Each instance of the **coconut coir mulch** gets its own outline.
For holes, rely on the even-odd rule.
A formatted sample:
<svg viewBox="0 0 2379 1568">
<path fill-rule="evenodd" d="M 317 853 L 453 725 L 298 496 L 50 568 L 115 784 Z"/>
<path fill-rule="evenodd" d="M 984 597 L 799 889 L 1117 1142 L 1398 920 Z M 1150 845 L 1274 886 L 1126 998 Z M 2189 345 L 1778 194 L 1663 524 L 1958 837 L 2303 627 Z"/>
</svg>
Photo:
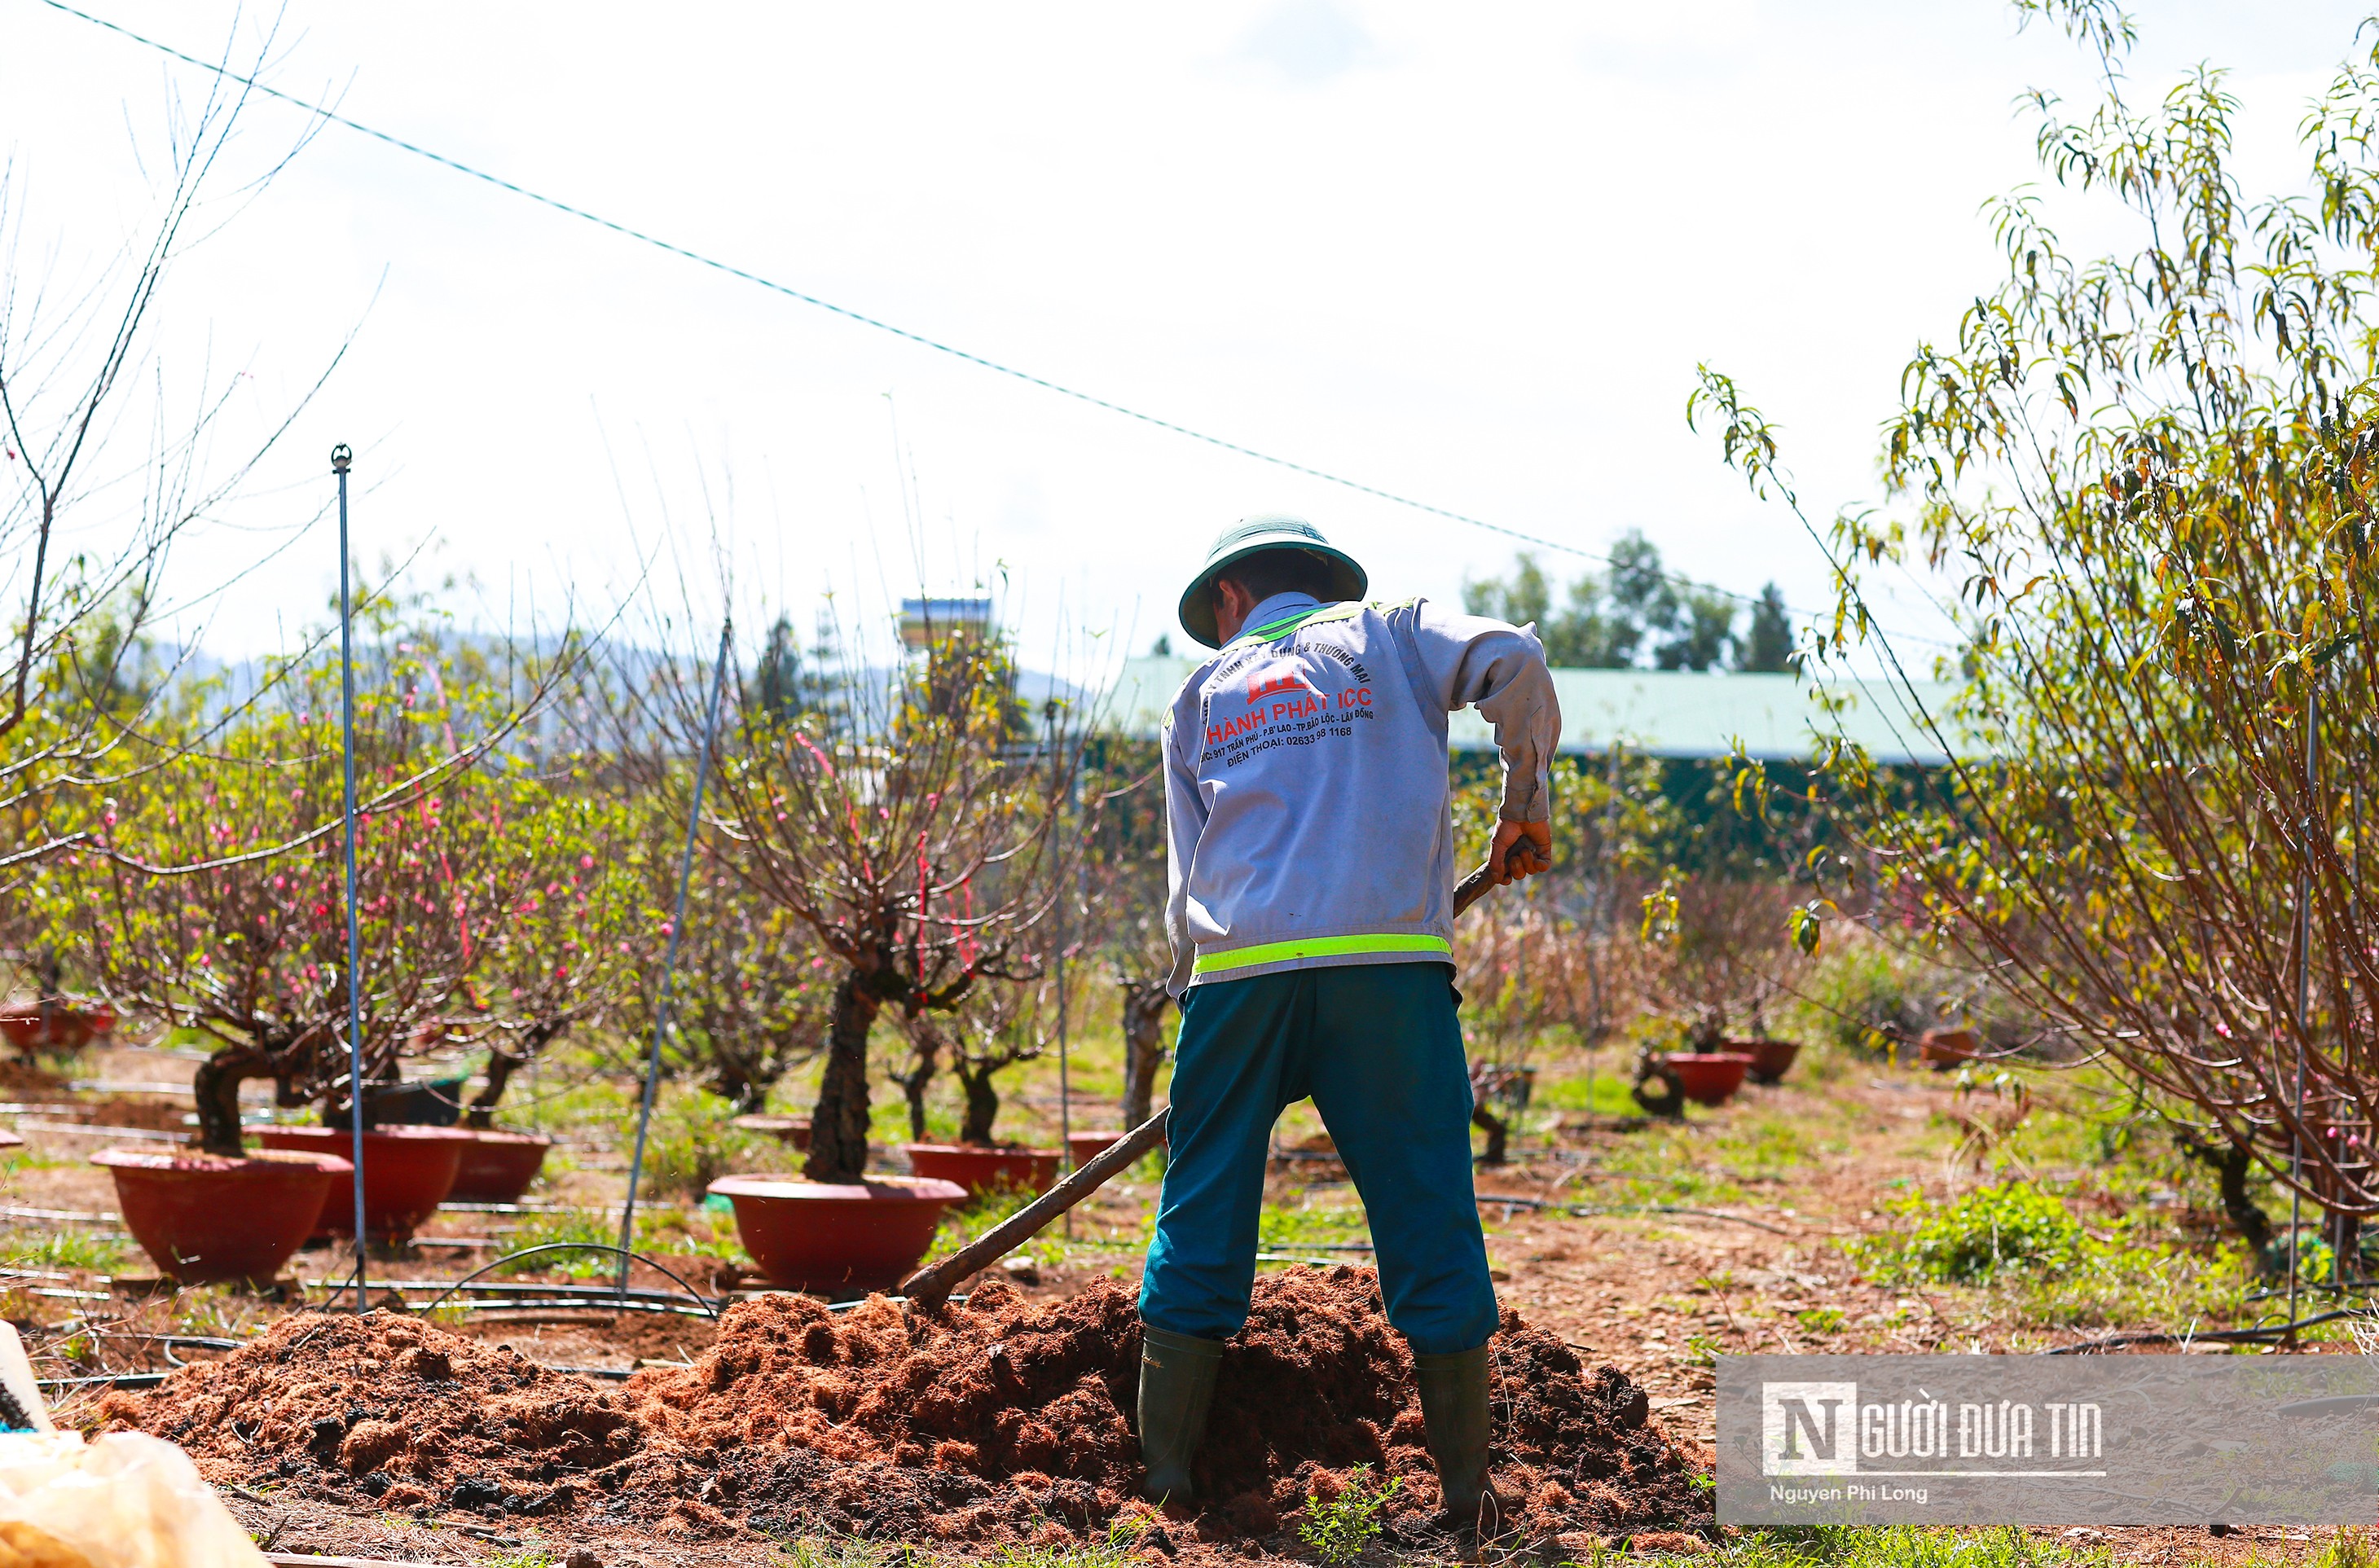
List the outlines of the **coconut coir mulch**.
<svg viewBox="0 0 2379 1568">
<path fill-rule="evenodd" d="M 675 1534 L 833 1531 L 918 1541 L 1054 1541 L 1088 1532 L 1137 1505 L 1138 1445 L 1126 1419 L 1136 1388 L 1139 1329 L 1133 1297 L 1104 1281 L 1069 1300 L 1036 1305 L 997 1282 L 937 1318 L 912 1318 L 881 1298 L 839 1314 L 800 1296 L 767 1296 L 729 1309 L 714 1345 L 687 1368 L 649 1369 L 613 1389 L 539 1368 L 517 1354 L 392 1314 L 294 1316 L 226 1358 L 180 1370 L 151 1394 L 110 1396 L 100 1418 L 176 1440 L 218 1480 L 280 1483 L 308 1496 L 397 1512 L 454 1509 L 606 1520 Z M 1371 1272 L 1343 1268 L 1271 1275 L 1259 1283 L 1249 1325 L 1226 1350 L 1197 1475 L 1203 1512 L 1170 1527 L 1218 1544 L 1277 1536 L 1310 1494 L 1334 1497 L 1356 1464 L 1402 1480 L 1384 1518 L 1392 1538 L 1423 1535 L 1438 1498 L 1404 1342 L 1388 1327 Z M 1507 1312 L 1495 1343 L 1496 1485 L 1528 1534 L 1704 1525 L 1710 1509 L 1687 1464 L 1647 1421 L 1647 1395 L 1616 1369 L 1588 1370 L 1562 1342 Z"/>
</svg>

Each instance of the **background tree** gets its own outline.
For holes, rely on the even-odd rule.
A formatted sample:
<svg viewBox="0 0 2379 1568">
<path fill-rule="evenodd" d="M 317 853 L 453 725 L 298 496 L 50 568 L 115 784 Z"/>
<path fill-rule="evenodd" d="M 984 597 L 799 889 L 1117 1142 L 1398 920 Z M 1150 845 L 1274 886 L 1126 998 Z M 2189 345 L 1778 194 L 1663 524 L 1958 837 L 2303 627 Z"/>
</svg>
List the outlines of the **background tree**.
<svg viewBox="0 0 2379 1568">
<path fill-rule="evenodd" d="M 123 794 L 105 802 L 75 849 L 42 874 L 33 889 L 49 926 L 85 958 L 95 986 L 121 1007 L 140 1008 L 220 1043 L 194 1075 L 202 1147 L 226 1154 L 240 1150 L 237 1091 L 246 1079 L 272 1078 L 283 1105 L 348 1104 L 342 761 L 336 661 L 318 654 L 297 668 L 269 671 L 264 694 L 201 753 L 167 734 L 163 762 L 136 770 Z M 511 792 L 481 764 L 515 721 L 499 692 L 478 678 L 426 680 L 446 654 L 433 636 L 383 622 L 357 679 L 358 913 L 363 943 L 362 1032 L 367 1082 L 394 1078 L 398 1057 L 472 1008 L 467 989 L 475 943 L 523 899 L 525 868 L 501 832 Z M 216 692 L 202 685 L 181 698 L 185 724 L 199 725 Z"/>
<path fill-rule="evenodd" d="M 1793 669 L 1794 636 L 1781 588 L 1770 581 L 1752 607 L 1746 630 L 1738 645 L 1737 669 L 1747 673 L 1786 673 Z"/>
<path fill-rule="evenodd" d="M 671 1026 L 664 1045 L 664 1071 L 696 1074 L 706 1088 L 731 1102 L 739 1114 L 762 1110 L 773 1087 L 821 1050 L 833 978 L 827 960 L 798 920 L 746 883 L 714 835 L 699 842 L 670 1004 Z M 645 819 L 646 845 L 639 860 L 638 924 L 651 936 L 639 946 L 641 968 L 617 1012 L 624 1043 L 640 1057 L 651 1037 L 660 954 L 673 910 L 683 826 L 654 799 Z"/>
<path fill-rule="evenodd" d="M 864 1173 L 870 1098 L 867 1044 L 874 1020 L 888 1006 L 906 1016 L 953 1009 L 980 980 L 1033 981 L 1046 960 L 1045 925 L 1070 868 L 1057 833 L 1074 788 L 1078 748 L 1063 709 L 1038 736 L 1020 727 L 1009 652 L 996 636 L 953 628 L 900 667 L 877 692 L 850 687 L 853 723 L 839 734 L 738 701 L 733 732 L 723 740 L 714 825 L 739 875 L 808 930 L 837 974 L 827 1010 L 827 1060 L 805 1173 L 815 1182 L 854 1182 Z M 697 686 L 689 670 L 675 707 L 682 737 L 700 712 Z"/>
<path fill-rule="evenodd" d="M 559 777 L 505 771 L 488 778 L 484 823 L 497 837 L 497 853 L 511 863 L 495 870 L 494 881 L 516 893 L 512 907 L 489 911 L 468 952 L 467 1012 L 448 1023 L 487 1047 L 484 1087 L 470 1100 L 465 1119 L 469 1127 L 488 1128 L 513 1077 L 572 1030 L 608 1022 L 645 975 L 655 955 L 632 808 L 616 795 L 598 791 L 582 767 Z"/>
<path fill-rule="evenodd" d="M 162 310 L 176 264 L 207 232 L 204 205 L 225 181 L 244 178 L 250 196 L 277 173 L 278 163 L 241 177 L 225 171 L 247 90 L 219 76 L 176 122 L 150 166 L 159 170 L 152 216 L 88 277 L 28 272 L 29 260 L 53 270 L 72 244 L 29 233 L 27 193 L 12 172 L 0 168 L 0 601 L 7 608 L 0 645 L 0 870 L 84 841 L 101 800 L 135 766 L 157 765 L 156 748 L 126 746 L 154 719 L 168 685 L 148 633 L 173 545 L 243 492 L 321 382 L 259 423 L 243 423 L 242 372 L 182 374 L 157 351 Z M 33 907 L 12 889 L 0 894 L 0 922 L 19 947 L 44 944 Z M 184 584 L 185 605 L 205 599 Z"/>
<path fill-rule="evenodd" d="M 1830 863 L 1882 877 L 1965 964 L 1987 973 L 2073 1043 L 2163 1092 L 2296 1190 L 2346 1219 L 2379 1208 L 2373 1013 L 2379 970 L 2367 933 L 2373 893 L 2358 780 L 2371 768 L 2379 626 L 2373 626 L 2374 337 L 2369 315 L 2379 241 L 2379 53 L 2344 66 L 2302 123 L 2305 190 L 2250 202 L 2230 172 L 2235 103 L 2219 70 L 2202 67 L 2148 107 L 2132 103 L 2120 69 L 2132 25 L 2104 0 L 2020 0 L 2019 15 L 2049 15 L 2096 58 L 2103 88 L 2084 118 L 2035 92 L 2039 157 L 2053 180 L 2129 224 L 2130 248 L 2096 257 L 2070 254 L 2030 191 L 1991 210 L 2008 276 L 1964 315 L 1953 343 L 1919 344 L 1884 440 L 1892 511 L 1845 513 L 1826 538 L 1841 594 L 1817 651 L 1828 659 L 1880 658 L 1896 676 L 1908 727 L 1959 756 L 1915 792 L 1896 791 L 1855 748 L 1838 745 L 1818 783 L 1866 853 Z M 1918 561 L 1954 585 L 1962 692 L 1943 711 L 1927 712 L 1874 619 L 1877 578 Z M 1757 488 L 1799 509 L 1769 426 L 1724 377 L 1708 370 L 1692 405 Z M 1825 908 L 1810 906 L 1796 927 L 1814 945 Z"/>
<path fill-rule="evenodd" d="M 1563 603 L 1554 603 L 1552 585 L 1534 554 L 1519 553 L 1508 577 L 1465 582 L 1463 595 L 1467 610 L 1519 624 L 1535 623 L 1552 665 L 1567 668 L 1625 669 L 1645 664 L 1662 669 L 1707 670 L 1721 666 L 1734 640 L 1735 606 L 1728 595 L 1681 579 L 1664 568 L 1658 548 L 1635 529 L 1613 541 L 1605 570 L 1573 580 Z"/>
</svg>

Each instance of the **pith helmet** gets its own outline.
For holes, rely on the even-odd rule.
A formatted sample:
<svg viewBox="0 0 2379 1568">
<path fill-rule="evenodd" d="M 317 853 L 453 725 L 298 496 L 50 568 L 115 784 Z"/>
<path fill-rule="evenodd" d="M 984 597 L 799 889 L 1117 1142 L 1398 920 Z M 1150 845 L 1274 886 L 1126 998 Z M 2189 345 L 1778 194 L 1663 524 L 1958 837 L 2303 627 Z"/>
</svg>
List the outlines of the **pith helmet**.
<svg viewBox="0 0 2379 1568">
<path fill-rule="evenodd" d="M 1234 563 L 1259 552 L 1284 548 L 1296 549 L 1319 559 L 1333 573 L 1329 598 L 1334 602 L 1362 598 L 1369 585 L 1365 569 L 1344 552 L 1330 545 L 1320 530 L 1299 518 L 1272 513 L 1242 519 L 1222 532 L 1212 546 L 1203 566 L 1184 591 L 1178 605 L 1178 619 L 1189 634 L 1207 647 L 1220 646 L 1221 640 L 1211 595 L 1215 579 Z"/>
</svg>

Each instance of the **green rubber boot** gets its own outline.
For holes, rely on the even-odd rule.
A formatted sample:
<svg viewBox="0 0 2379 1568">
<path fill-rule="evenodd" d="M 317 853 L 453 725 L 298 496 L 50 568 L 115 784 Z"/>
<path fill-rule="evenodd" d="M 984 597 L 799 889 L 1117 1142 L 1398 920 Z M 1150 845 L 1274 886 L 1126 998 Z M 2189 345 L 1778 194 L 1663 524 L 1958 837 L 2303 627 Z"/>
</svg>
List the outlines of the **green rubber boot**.
<svg viewBox="0 0 2379 1568">
<path fill-rule="evenodd" d="M 1179 1334 L 1144 1324 L 1138 1404 L 1140 1434 L 1146 1476 L 1142 1494 L 1153 1502 L 1187 1502 L 1192 1496 L 1190 1465 L 1203 1436 L 1224 1343 Z"/>
<path fill-rule="evenodd" d="M 1491 1536 L 1500 1526 L 1500 1503 L 1488 1485 L 1489 1450 L 1491 1432 L 1489 1347 L 1483 1345 L 1469 1351 L 1448 1354 L 1415 1354 L 1415 1370 L 1425 1423 L 1427 1445 L 1439 1473 L 1443 1502 L 1443 1524 Z"/>
</svg>

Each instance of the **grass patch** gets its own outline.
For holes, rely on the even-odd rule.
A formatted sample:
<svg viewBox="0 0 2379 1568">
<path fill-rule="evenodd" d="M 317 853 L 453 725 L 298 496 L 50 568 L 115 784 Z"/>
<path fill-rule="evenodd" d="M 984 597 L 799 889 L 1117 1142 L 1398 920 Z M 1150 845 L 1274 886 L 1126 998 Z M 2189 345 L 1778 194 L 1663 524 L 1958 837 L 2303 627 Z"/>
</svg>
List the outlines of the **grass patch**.
<svg viewBox="0 0 2379 1568">
<path fill-rule="evenodd" d="M 1746 1194 L 1732 1169 L 1711 1156 L 1707 1126 L 1649 1128 L 1600 1148 L 1594 1187 L 1587 1200 L 1600 1204 L 1705 1204 L 1744 1201 Z"/>
<path fill-rule="evenodd" d="M 1141 1561 L 1133 1552 L 1149 1522 L 1145 1517 L 1122 1515 L 1110 1522 L 1103 1538 L 1078 1545 L 1054 1546 L 1004 1546 L 987 1561 L 997 1568 L 1126 1568 Z"/>
<path fill-rule="evenodd" d="M 1280 1203 L 1265 1202 L 1259 1214 L 1259 1245 L 1262 1250 L 1294 1250 L 1298 1248 L 1366 1240 L 1370 1236 L 1367 1214 L 1359 1200 L 1326 1188 L 1320 1193 L 1307 1192 L 1291 1201 Z"/>
<path fill-rule="evenodd" d="M 1903 1199 L 1894 1207 L 1917 1222 L 1907 1231 L 1890 1234 L 1870 1248 L 1878 1270 L 1898 1277 L 1953 1284 L 1987 1283 L 2015 1271 L 2055 1276 L 2071 1272 L 2081 1260 L 2089 1241 L 2081 1224 L 2056 1196 L 2031 1186 L 2010 1184 L 1975 1188 L 1946 1206 L 1929 1205 L 1919 1192 Z"/>
<path fill-rule="evenodd" d="M 1717 1127 L 1709 1140 L 1709 1150 L 1742 1181 L 1780 1181 L 1817 1152 L 1836 1153 L 1848 1146 L 1841 1140 L 1814 1139 L 1808 1127 L 1771 1111 L 1748 1111 Z"/>
<path fill-rule="evenodd" d="M 1722 1564 L 1724 1568 L 2113 1568 L 2114 1555 L 2107 1546 L 2070 1545 L 2057 1539 L 2035 1538 L 2016 1529 L 1962 1531 L 1913 1526 L 1810 1526 L 1752 1532 L 1709 1555 L 1689 1560 L 1701 1565 Z"/>
<path fill-rule="evenodd" d="M 1630 1094 L 1632 1080 L 1615 1051 L 1595 1065 L 1596 1070 L 1589 1075 L 1583 1067 L 1553 1076 L 1551 1068 L 1541 1069 L 1532 1091 L 1530 1109 L 1605 1116 L 1632 1116 L 1643 1114 Z"/>
<path fill-rule="evenodd" d="M 645 1239 L 648 1249 L 668 1254 L 703 1258 L 730 1263 L 749 1264 L 751 1260 L 742 1245 L 741 1236 L 731 1212 L 720 1212 L 703 1206 L 690 1212 L 672 1210 L 658 1212 L 652 1216 L 655 1232 Z"/>
<path fill-rule="evenodd" d="M 128 1243 L 118 1237 L 87 1231 L 63 1229 L 38 1236 L 12 1236 L 0 1248 L 0 1260 L 18 1268 L 111 1273 L 120 1269 L 131 1254 Z"/>
<path fill-rule="evenodd" d="M 1952 1203 L 1934 1202 L 1914 1188 L 1890 1206 L 1907 1224 L 1848 1244 L 1847 1251 L 1879 1284 L 1969 1285 L 1984 1291 L 1989 1315 L 2029 1327 L 2215 1328 L 2243 1319 L 2252 1281 L 2243 1246 L 2234 1242 L 2207 1247 L 2179 1241 L 2163 1219 L 2147 1211 L 2131 1212 L 2104 1222 L 2084 1223 L 2056 1195 L 2036 1188 L 2011 1185 L 1974 1189 Z"/>
<path fill-rule="evenodd" d="M 605 1214 L 585 1210 L 569 1210 L 527 1215 L 507 1242 L 507 1251 L 520 1251 L 538 1246 L 564 1244 L 598 1247 L 617 1247 L 619 1229 Z M 617 1271 L 616 1254 L 590 1251 L 553 1252 L 496 1264 L 496 1273 L 550 1273 L 571 1278 L 610 1275 Z"/>
<path fill-rule="evenodd" d="M 711 1182 L 732 1171 L 763 1164 L 775 1146 L 732 1125 L 736 1114 L 731 1103 L 696 1089 L 664 1095 L 656 1106 L 646 1143 L 643 1177 L 655 1197 L 699 1201 Z"/>
</svg>

